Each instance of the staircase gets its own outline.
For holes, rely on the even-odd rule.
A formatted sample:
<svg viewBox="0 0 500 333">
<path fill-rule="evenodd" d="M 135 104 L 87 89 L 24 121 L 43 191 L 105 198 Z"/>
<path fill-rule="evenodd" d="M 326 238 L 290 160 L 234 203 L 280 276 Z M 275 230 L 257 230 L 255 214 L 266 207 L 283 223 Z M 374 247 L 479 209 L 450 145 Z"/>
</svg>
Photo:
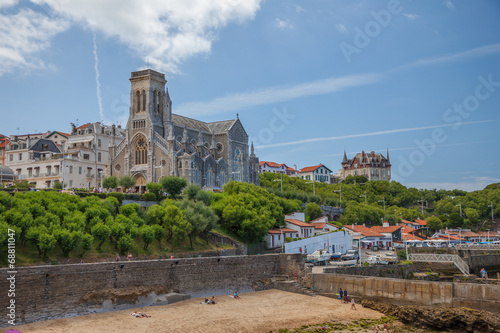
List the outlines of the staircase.
<svg viewBox="0 0 500 333">
<path fill-rule="evenodd" d="M 457 255 L 451 254 L 409 254 L 409 260 L 417 262 L 431 262 L 448 263 L 452 263 L 465 275 L 469 275 L 469 267 L 465 261 Z"/>
</svg>

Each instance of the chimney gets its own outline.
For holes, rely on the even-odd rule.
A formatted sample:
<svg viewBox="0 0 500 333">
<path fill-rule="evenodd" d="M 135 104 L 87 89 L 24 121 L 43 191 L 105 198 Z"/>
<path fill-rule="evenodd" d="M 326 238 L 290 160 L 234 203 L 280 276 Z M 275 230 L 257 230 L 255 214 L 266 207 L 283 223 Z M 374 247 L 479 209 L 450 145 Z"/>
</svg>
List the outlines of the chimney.
<svg viewBox="0 0 500 333">
<path fill-rule="evenodd" d="M 297 170 L 297 165 L 294 164 L 293 166 L 294 170 Z"/>
<path fill-rule="evenodd" d="M 383 223 L 383 227 L 385 228 L 389 227 L 389 222 L 388 221 L 384 221 Z"/>
</svg>

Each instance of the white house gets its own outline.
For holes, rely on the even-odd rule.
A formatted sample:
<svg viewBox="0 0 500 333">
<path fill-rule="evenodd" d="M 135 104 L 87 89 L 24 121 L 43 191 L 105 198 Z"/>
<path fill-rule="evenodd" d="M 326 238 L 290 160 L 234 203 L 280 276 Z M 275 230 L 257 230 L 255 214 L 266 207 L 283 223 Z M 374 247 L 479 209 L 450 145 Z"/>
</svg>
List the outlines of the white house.
<svg viewBox="0 0 500 333">
<path fill-rule="evenodd" d="M 310 254 L 319 249 L 327 249 L 330 253 L 340 252 L 343 254 L 352 247 L 352 237 L 347 231 L 338 231 L 336 232 L 332 232 L 291 242 L 285 243 L 285 253 L 299 253 Z"/>
<path fill-rule="evenodd" d="M 287 228 L 282 228 L 280 229 L 273 229 L 269 230 L 267 235 L 263 238 L 266 242 L 267 248 L 276 248 L 281 247 L 284 242 L 284 239 L 287 238 L 297 239 L 298 237 L 298 232 L 295 230 Z"/>
<path fill-rule="evenodd" d="M 314 233 L 315 228 L 314 225 L 294 219 L 285 219 L 287 229 L 288 228 L 294 230 L 298 232 L 298 237 L 301 238 L 305 238 L 309 237 L 314 236 L 315 232 Z"/>
<path fill-rule="evenodd" d="M 303 168 L 298 171 L 297 176 L 305 180 L 312 180 L 315 182 L 330 183 L 331 179 L 330 178 L 331 170 L 325 166 L 321 164 L 315 166 L 305 167 Z"/>
</svg>

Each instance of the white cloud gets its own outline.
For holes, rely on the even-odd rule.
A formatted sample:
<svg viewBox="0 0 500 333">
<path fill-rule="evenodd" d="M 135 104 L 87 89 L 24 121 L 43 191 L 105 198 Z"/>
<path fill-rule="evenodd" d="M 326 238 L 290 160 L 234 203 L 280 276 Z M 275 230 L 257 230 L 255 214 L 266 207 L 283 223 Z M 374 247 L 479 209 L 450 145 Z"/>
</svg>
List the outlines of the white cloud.
<svg viewBox="0 0 500 333">
<path fill-rule="evenodd" d="M 275 26 L 280 29 L 282 30 L 289 29 L 293 29 L 293 24 L 288 20 L 283 20 L 276 18 L 275 21 Z"/>
<path fill-rule="evenodd" d="M 304 8 L 298 5 L 295 5 L 294 7 L 297 13 L 300 13 L 305 11 Z"/>
<path fill-rule="evenodd" d="M 418 18 L 419 16 L 420 15 L 409 13 L 403 13 L 404 16 L 411 20 L 414 20 Z"/>
<path fill-rule="evenodd" d="M 262 90 L 228 95 L 204 102 L 191 102 L 180 105 L 174 112 L 190 117 L 204 115 L 212 115 L 224 113 L 230 111 L 237 111 L 257 105 L 263 105 L 309 96 L 326 94 L 341 90 L 346 88 L 371 84 L 381 80 L 381 76 L 374 74 L 365 74 L 361 75 L 355 75 L 336 78 L 335 77 L 304 83 L 289 87 L 270 87 Z"/>
<path fill-rule="evenodd" d="M 217 1 L 195 0 L 188 1 L 182 0 L 152 0 L 146 1 L 124 0 L 110 0 L 106 1 L 96 0 L 31 0 L 39 5 L 47 4 L 56 14 L 88 27 L 95 31 L 101 31 L 106 37 L 117 38 L 145 61 L 147 58 L 153 68 L 172 73 L 178 73 L 180 64 L 188 58 L 194 55 L 210 52 L 212 43 L 216 38 L 215 31 L 233 22 L 242 22 L 253 18 L 259 9 L 261 0 L 223 0 Z"/>
<path fill-rule="evenodd" d="M 361 137 L 365 137 L 383 135 L 390 134 L 423 130 L 447 127 L 456 126 L 456 124 L 439 124 L 441 125 L 436 125 L 420 127 L 408 128 L 393 129 L 389 130 L 372 132 L 340 136 L 332 137 L 324 137 L 312 138 L 287 142 L 265 145 L 256 146 L 255 148 L 263 148 L 280 147 L 293 145 L 300 144 L 310 143 L 324 141 L 329 141 Z M 496 120 L 485 120 L 483 121 L 463 122 L 459 126 L 490 122 L 494 121 Z"/>
<path fill-rule="evenodd" d="M 96 90 L 96 94 L 98 102 L 99 111 L 99 115 L 101 120 L 104 120 L 104 113 L 102 103 L 101 93 L 100 86 L 100 82 L 99 78 L 100 74 L 98 66 L 99 62 L 98 56 L 97 49 L 96 35 L 94 33 L 93 38 L 93 51 L 95 63 L 94 69 L 95 69 Z"/>
<path fill-rule="evenodd" d="M 68 27 L 68 23 L 64 20 L 60 18 L 51 18 L 35 12 L 30 9 L 21 9 L 15 14 L 8 15 L 4 14 L 0 14 L 0 76 L 12 71 L 17 68 L 24 70 L 28 70 L 36 68 L 42 68 L 46 67 L 45 63 L 36 57 L 40 51 L 44 50 L 49 47 L 51 38 Z"/>
<path fill-rule="evenodd" d="M 20 0 L 2 0 L 0 3 L 0 8 L 4 8 L 9 7 L 16 5 L 19 1 Z"/>
<path fill-rule="evenodd" d="M 453 9 L 455 7 L 453 3 L 452 4 L 451 0 L 446 0 L 444 3 L 446 7 L 450 8 L 448 9 Z"/>
<path fill-rule="evenodd" d="M 475 57 L 492 54 L 500 53 L 500 43 L 492 44 L 453 54 L 447 56 L 432 58 L 421 59 L 411 63 L 398 67 L 392 70 L 399 70 L 422 66 L 444 63 Z"/>
<path fill-rule="evenodd" d="M 341 32 L 346 32 L 348 31 L 346 27 L 344 26 L 346 25 L 340 24 L 336 24 L 335 26 L 338 31 Z"/>
</svg>

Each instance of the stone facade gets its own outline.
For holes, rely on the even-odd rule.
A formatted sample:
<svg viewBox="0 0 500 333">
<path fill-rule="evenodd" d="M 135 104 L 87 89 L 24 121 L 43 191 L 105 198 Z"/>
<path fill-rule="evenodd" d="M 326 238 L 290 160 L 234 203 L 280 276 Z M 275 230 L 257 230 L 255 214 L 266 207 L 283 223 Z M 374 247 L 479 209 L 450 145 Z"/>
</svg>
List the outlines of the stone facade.
<svg viewBox="0 0 500 333">
<path fill-rule="evenodd" d="M 379 153 L 372 151 L 369 153 L 362 152 L 355 155 L 352 159 L 348 159 L 345 150 L 342 164 L 341 162 L 342 168 L 339 170 L 337 175 L 340 179 L 345 180 L 347 176 L 364 176 L 369 180 L 384 180 L 391 181 L 391 166 L 388 149 L 386 157 Z"/>
<path fill-rule="evenodd" d="M 129 175 L 136 179 L 136 185 L 140 191 L 147 182 L 158 182 L 162 176 L 177 176 L 185 178 L 191 183 L 208 188 L 219 188 L 229 181 L 234 180 L 259 184 L 258 177 L 259 164 L 252 147 L 249 155 L 248 135 L 239 119 L 207 123 L 172 113 L 172 102 L 168 92 L 165 88 L 166 82 L 164 74 L 149 69 L 131 73 L 130 113 L 125 132 L 125 139 L 111 139 L 107 176 L 114 175 L 118 177 Z"/>
</svg>

